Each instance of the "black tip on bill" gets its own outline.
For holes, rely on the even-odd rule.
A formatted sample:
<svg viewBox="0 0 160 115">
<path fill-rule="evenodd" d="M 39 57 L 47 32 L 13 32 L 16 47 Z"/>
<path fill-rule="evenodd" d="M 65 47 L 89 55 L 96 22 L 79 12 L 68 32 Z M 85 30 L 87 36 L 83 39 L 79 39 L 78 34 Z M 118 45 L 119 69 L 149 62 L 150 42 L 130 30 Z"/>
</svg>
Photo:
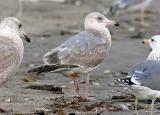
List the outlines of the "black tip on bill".
<svg viewBox="0 0 160 115">
<path fill-rule="evenodd" d="M 26 35 L 24 33 L 24 38 L 29 44 L 31 42 L 30 38 Z"/>
<path fill-rule="evenodd" d="M 31 41 L 30 39 L 26 39 L 26 40 L 29 44 Z"/>
<path fill-rule="evenodd" d="M 119 26 L 121 25 L 117 22 L 113 25 L 118 26 Z"/>
</svg>

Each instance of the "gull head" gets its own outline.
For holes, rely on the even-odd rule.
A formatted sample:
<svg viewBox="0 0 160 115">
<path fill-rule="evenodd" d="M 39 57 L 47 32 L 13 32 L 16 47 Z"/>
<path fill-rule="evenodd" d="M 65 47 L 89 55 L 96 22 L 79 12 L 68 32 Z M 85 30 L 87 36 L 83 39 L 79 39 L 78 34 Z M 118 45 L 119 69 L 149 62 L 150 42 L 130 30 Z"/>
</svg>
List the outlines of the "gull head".
<svg viewBox="0 0 160 115">
<path fill-rule="evenodd" d="M 119 23 L 116 21 L 110 20 L 107 18 L 102 14 L 98 12 L 94 12 L 92 13 L 91 13 L 86 16 L 84 24 L 85 28 L 86 29 L 88 30 L 93 29 L 97 29 L 95 28 L 99 29 L 103 29 L 106 28 L 110 26 L 119 26 Z"/>
<path fill-rule="evenodd" d="M 22 22 L 16 18 L 14 17 L 9 17 L 5 18 L 1 21 L 0 26 L 0 34 L 7 37 L 12 38 L 14 38 L 14 36 L 18 36 L 18 37 L 22 38 L 28 42 L 30 42 L 30 38 L 26 35 L 23 29 Z"/>
<path fill-rule="evenodd" d="M 158 48 L 160 48 L 160 35 L 156 35 L 154 36 L 149 39 L 144 39 L 142 42 L 143 44 L 148 45 L 150 46 L 152 50 Z"/>
</svg>

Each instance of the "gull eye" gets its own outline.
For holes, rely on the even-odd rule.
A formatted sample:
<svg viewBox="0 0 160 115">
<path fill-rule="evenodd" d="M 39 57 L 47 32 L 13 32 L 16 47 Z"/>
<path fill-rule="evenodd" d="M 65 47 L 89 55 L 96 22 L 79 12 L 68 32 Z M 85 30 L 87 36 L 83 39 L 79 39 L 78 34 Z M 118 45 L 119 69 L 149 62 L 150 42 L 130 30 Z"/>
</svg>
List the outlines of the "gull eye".
<svg viewBox="0 0 160 115">
<path fill-rule="evenodd" d="M 152 43 L 154 40 L 155 39 L 151 39 Z"/>
<path fill-rule="evenodd" d="M 22 26 L 22 24 L 19 24 L 19 28 L 23 27 Z"/>
<path fill-rule="evenodd" d="M 98 17 L 96 18 L 100 21 L 104 19 L 102 17 Z"/>
</svg>

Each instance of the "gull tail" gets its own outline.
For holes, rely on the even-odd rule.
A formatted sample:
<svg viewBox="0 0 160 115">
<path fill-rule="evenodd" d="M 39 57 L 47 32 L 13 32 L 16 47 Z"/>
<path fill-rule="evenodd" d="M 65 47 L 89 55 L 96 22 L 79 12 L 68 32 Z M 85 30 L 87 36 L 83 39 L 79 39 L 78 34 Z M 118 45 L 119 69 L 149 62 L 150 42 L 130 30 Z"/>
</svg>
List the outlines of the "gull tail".
<svg viewBox="0 0 160 115">
<path fill-rule="evenodd" d="M 28 71 L 28 73 L 37 73 L 38 74 L 45 73 L 55 70 L 56 66 L 57 65 L 41 65 L 43 66 L 36 67 Z"/>
<path fill-rule="evenodd" d="M 51 72 L 57 72 L 69 70 L 70 69 L 78 67 L 74 65 L 41 65 L 43 66 L 36 67 L 28 71 L 28 73 L 34 73 L 39 74 Z"/>
</svg>

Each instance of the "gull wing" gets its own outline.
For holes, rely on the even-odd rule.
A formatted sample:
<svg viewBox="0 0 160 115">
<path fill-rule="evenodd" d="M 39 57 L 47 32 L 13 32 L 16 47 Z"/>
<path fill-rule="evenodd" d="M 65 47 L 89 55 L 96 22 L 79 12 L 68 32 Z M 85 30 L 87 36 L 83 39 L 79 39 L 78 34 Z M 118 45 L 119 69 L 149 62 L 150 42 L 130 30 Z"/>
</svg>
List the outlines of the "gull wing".
<svg viewBox="0 0 160 115">
<path fill-rule="evenodd" d="M 20 58 L 18 54 L 18 50 L 15 45 L 13 41 L 6 38 L 4 40 L 4 37 L 0 37 L 0 73 L 4 72 L 5 71 L 10 67 L 14 65 L 16 66 L 19 65 L 19 61 L 17 61 L 21 59 Z"/>
<path fill-rule="evenodd" d="M 94 67 L 98 65 L 105 57 L 107 52 L 107 50 L 110 46 L 107 45 L 106 40 L 103 39 L 89 32 L 85 31 L 84 31 L 72 37 L 63 43 L 58 47 L 54 49 L 47 53 L 44 57 L 44 62 L 47 64 L 59 64 L 74 65 L 84 67 Z"/>
<path fill-rule="evenodd" d="M 131 81 L 136 84 L 139 85 L 145 86 L 155 90 L 160 90 L 160 84 L 159 86 L 160 76 L 160 62 L 158 61 L 151 60 L 147 60 L 142 63 L 136 65 L 132 68 L 128 74 L 128 77 L 131 78 Z"/>
</svg>

